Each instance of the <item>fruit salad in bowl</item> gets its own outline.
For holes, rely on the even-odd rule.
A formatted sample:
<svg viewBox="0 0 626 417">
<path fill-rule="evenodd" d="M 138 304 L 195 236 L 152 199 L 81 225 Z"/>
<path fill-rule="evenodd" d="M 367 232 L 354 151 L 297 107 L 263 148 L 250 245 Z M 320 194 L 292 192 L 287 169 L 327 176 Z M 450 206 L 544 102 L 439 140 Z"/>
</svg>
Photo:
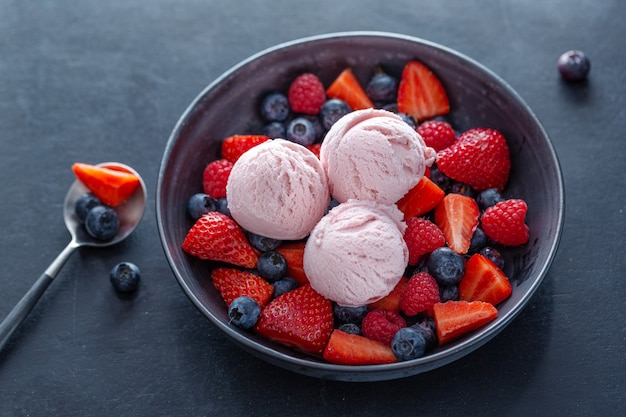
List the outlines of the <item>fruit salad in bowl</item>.
<svg viewBox="0 0 626 417">
<path fill-rule="evenodd" d="M 558 246 L 563 220 L 563 184 L 558 160 L 546 132 L 523 100 L 502 80 L 475 61 L 445 47 L 403 35 L 374 32 L 348 32 L 301 39 L 260 52 L 232 68 L 198 95 L 176 125 L 164 152 L 157 187 L 157 221 L 165 253 L 182 290 L 209 320 L 241 347 L 267 361 L 293 371 L 329 379 L 362 381 L 398 378 L 423 372 L 448 364 L 487 343 L 520 313 L 547 273 Z"/>
</svg>

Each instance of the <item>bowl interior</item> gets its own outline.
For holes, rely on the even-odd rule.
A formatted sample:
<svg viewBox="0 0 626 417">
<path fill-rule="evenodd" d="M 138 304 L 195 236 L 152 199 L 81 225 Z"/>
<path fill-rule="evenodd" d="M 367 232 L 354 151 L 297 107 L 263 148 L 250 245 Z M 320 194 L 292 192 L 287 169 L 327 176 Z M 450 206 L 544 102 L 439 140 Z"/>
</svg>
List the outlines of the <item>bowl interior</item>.
<svg viewBox="0 0 626 417">
<path fill-rule="evenodd" d="M 274 364 L 302 373 L 323 378 L 346 380 L 381 380 L 417 374 L 446 364 L 474 350 L 492 338 L 518 314 L 542 281 L 556 252 L 563 222 L 564 190 L 559 163 L 549 138 L 539 122 L 525 103 L 505 82 L 478 63 L 450 49 L 419 39 L 394 34 L 371 32 L 350 32 L 312 37 L 276 46 L 253 56 L 229 70 L 199 94 L 182 116 L 168 141 L 160 168 L 157 189 L 157 221 L 164 250 L 175 276 L 189 298 L 210 320 L 243 348 Z M 394 364 L 357 367 L 333 365 L 270 342 L 229 325 L 225 307 L 209 278 L 210 263 L 190 257 L 182 251 L 181 245 L 192 223 L 186 213 L 186 202 L 192 194 L 201 191 L 202 172 L 207 163 L 219 157 L 221 139 L 233 134 L 261 132 L 262 124 L 258 112 L 259 99 L 270 90 L 286 91 L 290 81 L 302 72 L 314 72 L 326 86 L 346 67 L 351 67 L 362 83 L 366 82 L 378 66 L 398 78 L 405 63 L 414 59 L 422 61 L 441 79 L 450 99 L 451 112 L 447 119 L 460 131 L 473 127 L 488 127 L 499 129 L 506 136 L 511 152 L 513 168 L 504 196 L 523 198 L 529 205 L 527 220 L 531 233 L 529 244 L 506 252 L 507 264 L 505 271 L 512 280 L 514 289 L 511 297 L 499 306 L 499 317 L 488 325 L 460 340 L 419 359 Z"/>
</svg>

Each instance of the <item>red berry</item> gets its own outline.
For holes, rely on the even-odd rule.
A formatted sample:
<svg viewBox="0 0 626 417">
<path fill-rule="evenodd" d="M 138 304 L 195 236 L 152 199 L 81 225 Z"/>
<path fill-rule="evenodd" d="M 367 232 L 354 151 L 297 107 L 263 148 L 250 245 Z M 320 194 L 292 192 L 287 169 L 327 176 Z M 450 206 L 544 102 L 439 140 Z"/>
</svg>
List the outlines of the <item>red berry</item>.
<svg viewBox="0 0 626 417">
<path fill-rule="evenodd" d="M 421 216 L 433 210 L 440 202 L 444 198 L 445 192 L 426 175 L 421 178 L 419 182 L 400 199 L 397 203 L 398 209 L 404 213 L 404 218 L 407 219 L 414 216 Z"/>
<path fill-rule="evenodd" d="M 446 241 L 443 233 L 437 225 L 427 219 L 420 217 L 412 217 L 406 220 L 407 228 L 404 234 L 404 239 L 407 245 L 409 252 L 409 265 L 416 265 L 422 256 L 435 250 L 436 248 L 444 246 Z"/>
<path fill-rule="evenodd" d="M 129 198 L 135 191 L 140 184 L 139 178 L 133 174 L 116 167 L 108 167 L 98 166 L 82 163 L 74 163 L 71 168 L 77 179 L 83 183 L 87 188 L 105 204 L 112 206 L 117 206 Z"/>
<path fill-rule="evenodd" d="M 437 151 L 439 151 L 453 144 L 456 140 L 456 133 L 452 126 L 448 122 L 437 120 L 428 120 L 419 125 L 416 130 L 424 140 L 425 144 L 430 147 L 431 147 Z"/>
<path fill-rule="evenodd" d="M 211 274 L 213 284 L 220 294 L 228 307 L 233 300 L 241 296 L 247 296 L 253 299 L 262 307 L 272 298 L 274 286 L 259 276 L 247 271 L 240 270 L 235 268 L 222 267 L 214 269 Z"/>
<path fill-rule="evenodd" d="M 269 136 L 261 135 L 233 135 L 223 139 L 221 147 L 222 158 L 233 163 L 234 164 L 242 154 L 253 147 L 270 140 Z"/>
<path fill-rule="evenodd" d="M 349 334 L 337 329 L 335 329 L 332 333 L 323 354 L 324 359 L 331 363 L 345 365 L 372 365 L 398 362 L 390 346 L 381 343 L 356 334 Z"/>
<path fill-rule="evenodd" d="M 478 225 L 479 221 L 479 209 L 477 203 L 473 198 L 457 194 L 447 194 L 435 210 L 435 222 L 442 231 L 446 239 L 448 246 L 455 252 L 461 255 L 467 253 L 470 245 L 472 236 Z"/>
<path fill-rule="evenodd" d="M 226 185 L 233 166 L 233 163 L 225 159 L 222 159 L 213 161 L 206 166 L 203 173 L 203 189 L 205 193 L 216 199 L 221 198 L 226 196 Z"/>
<path fill-rule="evenodd" d="M 400 305 L 401 299 L 408 283 L 408 278 L 403 276 L 398 282 L 392 291 L 388 295 L 377 301 L 368 305 L 370 310 L 383 309 L 392 310 L 397 312 L 400 311 Z"/>
<path fill-rule="evenodd" d="M 502 270 L 486 257 L 480 254 L 475 254 L 470 257 L 466 263 L 466 269 L 459 285 L 459 294 L 460 298 L 468 301 L 484 301 L 496 305 L 510 296 L 512 292 L 512 288 L 509 280 Z"/>
<path fill-rule="evenodd" d="M 402 312 L 409 316 L 412 316 L 426 311 L 430 314 L 435 303 L 440 302 L 439 289 L 437 282 L 431 275 L 426 272 L 419 272 L 412 276 L 409 280 L 400 305 Z"/>
<path fill-rule="evenodd" d="M 326 99 L 326 93 L 323 85 L 316 75 L 309 73 L 305 73 L 298 76 L 291 84 L 288 90 L 288 100 L 292 110 L 297 113 L 313 114 L 314 115 L 319 114 L 320 110 Z"/>
<path fill-rule="evenodd" d="M 339 99 L 347 103 L 352 110 L 357 110 L 371 108 L 375 106 L 368 96 L 351 69 L 347 68 L 343 70 L 331 84 L 326 91 L 329 98 L 334 98 Z"/>
<path fill-rule="evenodd" d="M 510 199 L 498 203 L 486 209 L 481 218 L 483 230 L 488 237 L 497 242 L 504 245 L 513 246 L 522 245 L 528 242 L 529 236 L 529 229 L 525 222 L 527 208 L 527 204 L 522 199 Z"/>
<path fill-rule="evenodd" d="M 406 321 L 395 311 L 383 309 L 378 309 L 369 312 L 363 320 L 362 323 L 362 331 L 364 336 L 370 339 L 375 340 L 389 346 L 391 345 L 391 341 L 396 332 L 401 328 L 406 327 Z"/>
<path fill-rule="evenodd" d="M 417 121 L 428 119 L 435 116 L 447 114 L 450 109 L 449 101 L 444 88 L 440 81 L 429 68 L 420 62 L 416 61 L 410 61 L 404 67 L 398 89 L 398 96 L 397 101 L 398 111 L 413 117 Z"/>
<path fill-rule="evenodd" d="M 433 306 L 433 311 L 438 342 L 440 346 L 446 344 L 491 321 L 497 317 L 498 311 L 492 304 L 480 301 L 474 301 L 470 302 L 463 300 L 459 301 L 448 301 L 444 303 L 438 303 Z"/>
</svg>

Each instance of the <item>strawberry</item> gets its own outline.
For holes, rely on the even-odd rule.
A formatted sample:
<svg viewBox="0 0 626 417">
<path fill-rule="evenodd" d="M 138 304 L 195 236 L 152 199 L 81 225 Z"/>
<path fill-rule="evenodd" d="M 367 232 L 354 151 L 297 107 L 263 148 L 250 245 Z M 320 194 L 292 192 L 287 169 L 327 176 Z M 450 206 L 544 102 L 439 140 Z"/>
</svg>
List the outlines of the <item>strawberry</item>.
<svg viewBox="0 0 626 417">
<path fill-rule="evenodd" d="M 311 73 L 304 73 L 295 78 L 288 88 L 288 102 L 293 112 L 316 115 L 319 114 L 320 110 L 326 99 L 325 89 L 323 85 L 317 76 Z"/>
<path fill-rule="evenodd" d="M 470 301 L 461 300 L 459 301 L 448 301 L 444 303 L 436 303 L 433 307 L 433 312 L 438 342 L 440 346 L 444 345 L 495 319 L 498 315 L 498 311 L 492 304 L 481 301 Z"/>
<path fill-rule="evenodd" d="M 457 253 L 461 255 L 467 253 L 470 245 L 472 236 L 479 223 L 479 208 L 474 198 L 452 193 L 446 195 L 441 202 L 435 209 L 435 222 L 442 231 L 446 239 L 448 246 Z"/>
<path fill-rule="evenodd" d="M 392 363 L 397 362 L 397 359 L 393 353 L 391 347 L 381 343 L 356 334 L 349 334 L 337 329 L 332 332 L 328 343 L 323 353 L 323 358 L 329 362 L 334 364 L 347 365 L 370 365 Z"/>
<path fill-rule="evenodd" d="M 211 274 L 213 284 L 220 294 L 228 307 L 233 300 L 240 296 L 247 296 L 253 299 L 262 307 L 271 299 L 274 287 L 268 282 L 259 276 L 247 271 L 240 270 L 233 268 L 224 267 L 214 269 Z"/>
<path fill-rule="evenodd" d="M 456 140 L 456 133 L 453 127 L 447 122 L 439 120 L 427 120 L 419 125 L 416 130 L 419 135 L 423 138 L 426 145 L 438 151 L 443 149 L 453 144 Z"/>
<path fill-rule="evenodd" d="M 221 261 L 247 268 L 256 268 L 258 256 L 246 238 L 242 230 L 233 219 L 219 212 L 209 212 L 198 219 L 189 231 L 182 245 L 184 251 L 203 260 Z"/>
<path fill-rule="evenodd" d="M 445 245 L 446 241 L 443 233 L 436 224 L 422 217 L 411 217 L 406 220 L 407 227 L 404 234 L 404 239 L 407 245 L 409 252 L 409 265 L 416 265 L 422 256 L 436 249 Z"/>
<path fill-rule="evenodd" d="M 483 230 L 488 237 L 497 242 L 504 245 L 513 246 L 522 245 L 528 242 L 529 238 L 529 229 L 525 222 L 527 208 L 527 204 L 522 199 L 509 199 L 498 203 L 486 209 L 481 218 Z"/>
<path fill-rule="evenodd" d="M 368 305 L 370 310 L 382 309 L 391 310 L 396 312 L 400 311 L 400 301 L 408 283 L 408 278 L 403 276 L 398 282 L 392 291 L 388 295 L 377 301 Z"/>
<path fill-rule="evenodd" d="M 203 174 L 203 189 L 205 193 L 216 199 L 221 198 L 226 196 L 226 185 L 233 166 L 233 163 L 225 159 L 221 159 L 210 162 L 205 168 Z"/>
<path fill-rule="evenodd" d="M 320 155 L 321 143 L 315 143 L 305 147 L 308 149 L 317 156 L 318 160 L 320 157 Z"/>
<path fill-rule="evenodd" d="M 479 192 L 489 188 L 496 188 L 501 192 L 508 181 L 511 167 L 510 152 L 505 137 L 498 130 L 486 128 L 475 128 L 464 132 L 460 135 L 455 143 L 437 153 L 437 165 L 441 172 L 455 180 L 469 185 Z"/>
<path fill-rule="evenodd" d="M 332 302 L 319 294 L 309 285 L 304 285 L 275 298 L 262 309 L 260 317 L 255 327 L 255 331 L 262 336 L 281 344 L 296 348 L 302 351 L 316 355 L 322 355 L 327 344 L 334 326 Z"/>
<path fill-rule="evenodd" d="M 305 242 L 293 242 L 289 243 L 282 243 L 275 251 L 283 255 L 287 263 L 287 276 L 294 278 L 298 283 L 300 285 L 305 285 L 309 283 L 309 281 L 304 271 L 303 265 L 303 261 Z"/>
<path fill-rule="evenodd" d="M 435 116 L 447 114 L 450 110 L 449 101 L 445 90 L 441 82 L 427 66 L 420 62 L 416 61 L 410 61 L 405 66 L 402 72 L 401 79 L 398 88 L 397 106 L 399 112 L 412 116 L 416 121 L 420 121 L 431 118 Z"/>
<path fill-rule="evenodd" d="M 511 295 L 512 291 L 512 287 L 508 278 L 501 269 L 496 266 L 493 262 L 486 257 L 478 253 L 471 256 L 466 263 L 466 269 L 459 285 L 459 294 L 460 298 L 468 301 L 482 301 L 497 305 Z"/>
<path fill-rule="evenodd" d="M 368 96 L 363 88 L 350 68 L 345 68 L 326 90 L 326 95 L 330 98 L 334 98 L 342 100 L 348 104 L 353 111 L 362 109 L 373 108 L 374 104 Z"/>
<path fill-rule="evenodd" d="M 248 150 L 271 139 L 270 137 L 265 135 L 233 135 L 222 140 L 221 149 L 222 158 L 234 164 L 238 160 L 240 156 Z"/>
<path fill-rule="evenodd" d="M 406 327 L 406 321 L 396 311 L 381 309 L 377 309 L 369 312 L 362 321 L 362 332 L 364 336 L 370 339 L 375 340 L 388 346 L 391 346 L 391 341 L 396 332 L 401 328 Z"/>
<path fill-rule="evenodd" d="M 404 218 L 405 220 L 411 217 L 424 215 L 436 207 L 444 197 L 445 193 L 441 188 L 426 176 L 423 176 L 418 183 L 401 198 L 397 203 L 398 209 L 404 213 Z"/>
<path fill-rule="evenodd" d="M 412 316 L 426 311 L 431 316 L 434 304 L 440 302 L 439 288 L 435 279 L 428 272 L 418 272 L 410 278 L 400 304 L 401 311 L 408 316 Z"/>
<path fill-rule="evenodd" d="M 141 183 L 137 176 L 118 167 L 114 166 L 107 167 L 103 166 L 97 166 L 79 162 L 72 164 L 72 170 L 78 180 L 82 182 L 87 188 L 105 204 L 113 207 L 119 205 L 130 197 Z"/>
</svg>

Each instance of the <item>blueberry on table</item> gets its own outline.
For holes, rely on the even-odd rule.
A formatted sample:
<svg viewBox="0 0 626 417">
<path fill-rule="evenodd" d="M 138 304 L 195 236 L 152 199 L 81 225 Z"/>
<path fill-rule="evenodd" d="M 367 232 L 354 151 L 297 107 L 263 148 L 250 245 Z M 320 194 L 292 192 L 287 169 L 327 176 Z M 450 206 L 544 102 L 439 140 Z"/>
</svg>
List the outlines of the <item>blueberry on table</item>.
<svg viewBox="0 0 626 417">
<path fill-rule="evenodd" d="M 84 222 L 86 218 L 89 211 L 94 207 L 103 205 L 100 199 L 90 192 L 87 192 L 78 198 L 75 204 L 75 212 L 80 221 Z"/>
<path fill-rule="evenodd" d="M 447 247 L 441 247 L 436 249 L 431 253 L 427 262 L 427 267 L 428 271 L 435 279 L 440 286 L 449 286 L 458 285 L 465 271 L 465 262 L 464 258 L 456 253 L 451 249 Z"/>
<path fill-rule="evenodd" d="M 121 262 L 114 266 L 110 273 L 110 278 L 111 282 L 117 291 L 126 293 L 134 291 L 136 288 L 140 279 L 140 270 L 136 265 L 130 262 Z"/>
<path fill-rule="evenodd" d="M 217 207 L 217 200 L 207 194 L 203 193 L 196 193 L 190 197 L 187 207 L 189 215 L 193 220 L 197 220 L 203 215 L 209 212 L 216 211 Z"/>
<path fill-rule="evenodd" d="M 423 356 L 425 352 L 427 343 L 424 337 L 423 333 L 411 327 L 403 327 L 392 337 L 391 347 L 394 354 L 398 360 L 405 361 L 419 358 Z"/>
<path fill-rule="evenodd" d="M 113 208 L 106 206 L 96 206 L 89 211 L 85 219 L 85 227 L 90 236 L 103 241 L 110 240 L 118 234 L 120 224 L 118 215 Z"/>
<path fill-rule="evenodd" d="M 261 309 L 258 303 L 253 299 L 247 296 L 241 296 L 234 299 L 229 306 L 228 311 L 228 315 L 231 323 L 243 329 L 248 329 L 254 326 L 257 322 L 260 315 Z"/>
<path fill-rule="evenodd" d="M 269 282 L 273 283 L 286 277 L 287 271 L 287 261 L 283 255 L 274 251 L 266 251 L 258 258 L 257 265 L 257 270 L 260 276 Z"/>
<path fill-rule="evenodd" d="M 559 58 L 557 63 L 558 71 L 563 79 L 569 82 L 577 82 L 586 79 L 591 67 L 589 58 L 580 50 L 571 50 L 562 54 Z"/>
</svg>

